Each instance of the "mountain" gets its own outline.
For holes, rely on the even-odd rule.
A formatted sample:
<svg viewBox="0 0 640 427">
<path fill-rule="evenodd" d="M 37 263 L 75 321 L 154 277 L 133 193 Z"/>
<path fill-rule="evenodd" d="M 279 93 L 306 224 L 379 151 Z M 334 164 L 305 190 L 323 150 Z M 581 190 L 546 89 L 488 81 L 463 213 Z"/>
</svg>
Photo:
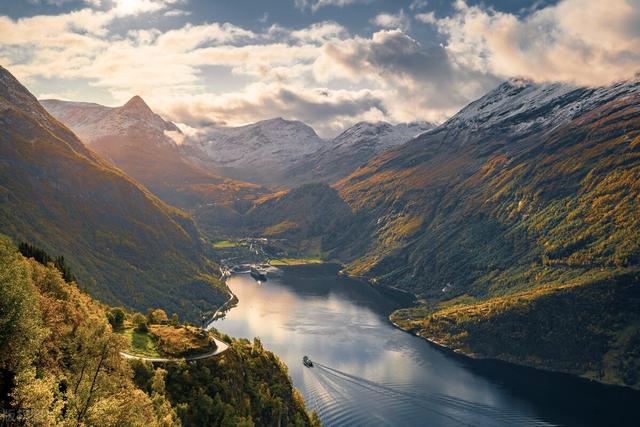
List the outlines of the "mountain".
<svg viewBox="0 0 640 427">
<path fill-rule="evenodd" d="M 139 309 L 157 306 L 195 318 L 201 310 L 209 310 L 226 299 L 226 286 L 208 274 L 215 268 L 203 255 L 199 235 L 190 217 L 183 212 L 165 204 L 85 146 L 76 135 L 47 112 L 33 96 L 5 68 L 0 68 L 0 221 L 0 230 L 17 240 L 35 244 L 56 255 L 63 255 L 75 271 L 81 284 L 94 296 L 109 304 L 120 304 Z"/>
<path fill-rule="evenodd" d="M 129 135 L 142 134 L 150 141 L 146 142 L 159 146 L 164 144 L 175 145 L 170 136 L 173 131 L 178 137 L 182 133 L 173 123 L 166 121 L 152 111 L 140 96 L 134 96 L 127 103 L 120 107 L 112 108 L 92 103 L 63 101 L 51 99 L 46 99 L 40 101 L 47 111 L 63 123 L 67 123 L 81 139 L 98 151 L 104 151 L 108 155 L 108 150 L 116 148 L 108 145 L 118 145 L 118 141 L 110 143 L 104 139 L 120 135 L 125 136 Z"/>
<path fill-rule="evenodd" d="M 186 156 L 211 171 L 236 179 L 265 184 L 287 182 L 286 169 L 293 163 L 319 150 L 326 144 L 311 127 L 299 121 L 293 121 L 276 118 L 238 127 L 211 127 L 199 135 L 187 139 L 181 149 Z"/>
<path fill-rule="evenodd" d="M 90 103 L 49 100 L 41 100 L 43 106 L 55 117 L 74 131 L 92 149 L 139 182 L 164 201 L 187 211 L 195 217 L 206 233 L 214 235 L 235 222 L 247 208 L 249 202 L 265 192 L 260 186 L 215 175 L 193 164 L 182 155 L 178 142 L 182 142 L 184 136 L 176 125 L 162 118 L 151 110 L 141 97 L 135 96 L 123 106 L 114 108 Z"/>
<path fill-rule="evenodd" d="M 373 244 L 367 254 L 377 254 L 374 262 L 353 264 L 358 271 L 385 271 L 385 277 L 418 291 L 425 289 L 424 282 L 412 280 L 425 275 L 434 280 L 432 291 L 436 293 L 457 275 L 446 266 L 479 256 L 476 247 L 492 248 L 491 254 L 500 254 L 494 264 L 512 265 L 511 260 L 541 249 L 539 232 L 524 224 L 539 219 L 535 215 L 561 200 L 576 203 L 587 177 L 596 178 L 593 173 L 619 173 L 627 168 L 617 168 L 623 154 L 636 152 L 634 146 L 626 141 L 634 135 L 633 102 L 638 95 L 638 83 L 634 82 L 595 89 L 577 88 L 565 85 L 537 85 L 520 81 L 509 81 L 464 109 L 444 124 L 407 144 L 386 152 L 369 162 L 338 184 L 339 193 L 356 212 L 367 212 L 370 219 L 369 231 L 381 240 L 392 239 L 394 246 Z M 458 255 L 454 262 L 441 256 L 444 247 Z M 407 251 L 420 251 L 406 264 Z M 471 277 L 458 277 L 463 283 L 483 272 L 482 268 Z M 620 109 L 630 110 L 629 115 L 620 115 Z M 546 223 L 550 228 L 545 234 L 559 230 Z M 389 264 L 397 255 L 403 259 L 396 262 Z M 610 239 L 606 232 L 598 238 Z"/>
<path fill-rule="evenodd" d="M 434 124 L 423 122 L 393 125 L 385 122 L 360 122 L 347 129 L 319 150 L 301 159 L 289 168 L 287 175 L 297 182 L 322 182 L 333 183 L 347 176 L 360 166 L 377 155 L 393 147 L 404 143 L 433 128 Z"/>
<path fill-rule="evenodd" d="M 351 220 L 351 209 L 340 197 L 335 189 L 320 183 L 309 183 L 292 190 L 266 195 L 254 201 L 243 217 L 241 223 L 235 230 L 244 235 L 260 235 L 273 239 L 281 239 L 286 241 L 287 250 L 293 253 L 302 254 L 310 258 L 316 258 L 321 257 L 322 247 L 327 245 L 326 241 L 333 241 L 341 234 L 348 230 Z"/>
<path fill-rule="evenodd" d="M 316 205 L 335 221 L 324 229 L 309 221 L 305 224 L 307 236 L 315 228 L 321 230 L 319 253 L 326 259 L 342 260 L 346 272 L 417 294 L 421 305 L 393 313 L 393 322 L 430 340 L 475 357 L 487 357 L 580 375 L 600 381 L 640 388 L 640 224 L 640 81 L 631 81 L 600 88 L 583 88 L 560 84 L 538 84 L 512 79 L 466 107 L 442 125 L 378 155 L 333 186 L 349 209 L 332 209 L 341 203 L 322 204 L 306 200 L 299 210 L 304 213 Z M 295 189 L 270 200 L 269 210 L 258 216 L 264 233 L 288 220 L 268 213 L 291 210 L 287 195 L 301 193 Z"/>
<path fill-rule="evenodd" d="M 224 179 L 209 174 L 184 160 L 179 153 L 177 141 L 184 137 L 181 132 L 173 123 L 166 121 L 152 111 L 140 96 L 135 96 L 122 106 L 114 108 L 88 103 L 53 100 L 41 100 L 42 105 L 55 117 L 74 131 L 89 147 L 121 169 L 163 199 L 175 203 L 178 198 L 179 188 L 195 183 L 204 183 L 216 185 L 223 183 Z"/>
<path fill-rule="evenodd" d="M 396 313 L 395 321 L 451 348 L 482 357 L 492 357 L 584 375 L 603 381 L 640 387 L 640 367 L 629 363 L 640 348 L 638 273 L 640 265 L 640 82 L 632 81 L 601 88 L 583 88 L 557 84 L 538 84 L 518 80 L 506 82 L 466 108 L 439 127 L 372 160 L 336 185 L 342 197 L 349 204 L 362 227 L 336 244 L 334 254 L 339 256 L 343 245 L 351 248 L 349 271 L 416 293 L 426 302 L 421 308 Z M 585 341 L 591 342 L 586 352 Z"/>
</svg>

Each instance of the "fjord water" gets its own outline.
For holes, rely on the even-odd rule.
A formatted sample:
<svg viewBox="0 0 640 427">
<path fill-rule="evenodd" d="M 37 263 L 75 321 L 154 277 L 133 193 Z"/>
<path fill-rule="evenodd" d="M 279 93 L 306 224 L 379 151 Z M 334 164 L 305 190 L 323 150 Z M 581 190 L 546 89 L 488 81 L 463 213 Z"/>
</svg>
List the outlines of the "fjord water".
<svg viewBox="0 0 640 427">
<path fill-rule="evenodd" d="M 308 407 L 317 411 L 325 425 L 461 426 L 490 426 L 561 425 L 574 426 L 635 425 L 640 418 L 640 394 L 617 387 L 609 387 L 572 377 L 496 362 L 471 360 L 437 348 L 428 342 L 393 327 L 386 317 L 395 307 L 408 303 L 392 293 L 377 289 L 363 282 L 339 276 L 334 265 L 287 268 L 261 285 L 248 275 L 233 276 L 227 283 L 239 299 L 239 304 L 214 324 L 217 329 L 232 336 L 249 338 L 259 337 L 265 347 L 279 355 L 287 365 L 295 386 L 302 392 Z M 316 363 L 312 369 L 304 367 L 301 360 L 306 354 Z"/>
</svg>

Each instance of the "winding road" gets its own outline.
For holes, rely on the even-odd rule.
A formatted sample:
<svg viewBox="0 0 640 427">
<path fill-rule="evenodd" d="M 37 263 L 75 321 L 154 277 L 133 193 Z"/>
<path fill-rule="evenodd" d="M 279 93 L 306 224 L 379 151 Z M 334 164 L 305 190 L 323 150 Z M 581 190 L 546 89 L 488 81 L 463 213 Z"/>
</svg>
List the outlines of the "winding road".
<svg viewBox="0 0 640 427">
<path fill-rule="evenodd" d="M 211 352 L 197 355 L 181 357 L 177 358 L 156 358 L 144 356 L 136 355 L 125 352 L 120 352 L 120 355 L 126 359 L 133 360 L 142 360 L 152 362 L 161 363 L 183 361 L 181 360 L 190 361 L 201 360 L 206 359 L 217 356 L 227 351 L 229 347 L 227 344 L 215 338 L 213 338 L 216 345 L 216 349 Z"/>
<path fill-rule="evenodd" d="M 120 355 L 126 359 L 131 360 L 141 360 L 158 363 L 162 363 L 182 361 L 193 361 L 206 359 L 220 355 L 227 351 L 230 346 L 214 337 L 213 338 L 217 349 L 211 352 L 197 355 L 174 358 L 157 358 L 131 354 L 126 352 L 120 352 Z M 229 304 L 234 300 L 235 296 L 232 292 L 229 292 L 230 298 L 216 310 L 208 324 L 203 329 L 207 331 L 211 330 L 214 322 L 218 316 L 225 308 Z"/>
</svg>

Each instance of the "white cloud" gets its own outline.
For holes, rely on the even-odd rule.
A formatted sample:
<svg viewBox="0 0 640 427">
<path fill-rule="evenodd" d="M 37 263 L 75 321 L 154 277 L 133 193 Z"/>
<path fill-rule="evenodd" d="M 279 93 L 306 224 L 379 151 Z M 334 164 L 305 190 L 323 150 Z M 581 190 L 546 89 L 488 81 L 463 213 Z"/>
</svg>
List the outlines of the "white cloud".
<svg viewBox="0 0 640 427">
<path fill-rule="evenodd" d="M 191 15 L 191 12 L 189 11 L 178 9 L 171 9 L 173 10 L 169 10 L 164 13 L 164 16 L 168 17 L 172 17 L 187 16 Z"/>
<path fill-rule="evenodd" d="M 454 88 L 442 49 L 425 48 L 400 30 L 382 31 L 369 38 L 352 37 L 345 27 L 331 21 L 319 22 L 304 28 L 290 29 L 274 25 L 264 33 L 256 33 L 231 24 L 211 23 L 184 26 L 163 32 L 156 29 L 132 30 L 123 36 L 109 34 L 109 26 L 117 18 L 112 10 L 101 11 L 87 10 L 50 17 L 34 17 L 19 21 L 0 17 L 0 42 L 0 57 L 15 57 L 6 64 L 19 78 L 31 80 L 43 77 L 61 80 L 88 79 L 91 85 L 111 95 L 116 103 L 125 102 L 134 93 L 139 94 L 174 120 L 193 126 L 203 123 L 241 124 L 278 115 L 308 122 L 325 136 L 359 120 L 431 120 L 443 118 L 477 95 L 477 87 L 467 83 Z M 226 79 L 242 78 L 246 80 L 242 88 L 212 90 L 202 76 L 207 66 L 226 70 Z M 447 79 L 447 96 L 440 96 L 435 89 Z M 25 49 L 29 51 L 28 59 L 20 56 Z"/>
<path fill-rule="evenodd" d="M 457 12 L 453 16 L 439 20 L 437 24 L 440 32 L 448 38 L 447 51 L 459 62 L 483 71 L 506 77 L 519 76 L 538 81 L 557 81 L 596 86 L 631 78 L 640 68 L 640 0 L 612 0 L 605 2 L 598 0 L 562 0 L 557 4 L 539 9 L 523 18 L 510 14 L 467 5 L 463 0 L 456 3 Z"/>
<path fill-rule="evenodd" d="M 429 5 L 427 0 L 415 0 L 410 4 L 409 9 L 412 11 L 420 10 L 425 8 Z"/>
<path fill-rule="evenodd" d="M 135 7 L 120 0 L 98 9 L 86 8 L 53 16 L 35 16 L 16 20 L 0 15 L 0 61 L 27 84 L 53 78 L 58 84 L 54 89 L 38 86 L 36 93 L 55 92 L 70 97 L 100 93 L 119 104 L 138 93 L 173 120 L 193 127 L 210 123 L 241 124 L 277 116 L 302 120 L 316 127 L 325 137 L 358 120 L 412 121 L 417 120 L 441 121 L 500 82 L 503 77 L 522 76 L 541 81 L 556 80 L 588 84 L 604 83 L 633 75 L 640 65 L 640 0 L 610 0 L 607 6 L 593 0 L 562 0 L 554 6 L 542 7 L 522 16 L 503 13 L 457 1 L 453 15 L 439 20 L 432 12 L 415 13 L 415 20 L 434 25 L 443 38 L 443 45 L 419 42 L 408 34 L 409 15 L 403 11 L 378 15 L 373 21 L 384 28 L 369 35 L 352 35 L 347 28 L 333 21 L 320 21 L 303 28 L 286 28 L 275 24 L 262 31 L 219 22 L 186 25 L 162 31 L 151 26 L 135 27 L 142 20 L 122 19 L 127 14 L 176 15 L 186 7 L 183 0 L 140 0 Z M 342 6 L 354 1 L 306 1 L 304 7 Z M 121 24 L 133 25 L 129 32 L 121 33 Z M 74 91 L 63 88 L 66 81 L 73 83 Z M 164 25 L 173 20 L 162 19 Z"/>
<path fill-rule="evenodd" d="M 303 121 L 312 125 L 323 136 L 333 136 L 345 127 L 359 120 L 378 120 L 385 117 L 382 92 L 369 90 L 333 90 L 321 87 L 311 88 L 304 86 L 257 82 L 247 86 L 244 90 L 220 95 L 178 95 L 166 103 L 167 107 L 163 112 L 174 120 L 186 124 L 185 129 L 204 127 L 211 125 L 223 125 L 236 126 L 279 116 Z"/>
<path fill-rule="evenodd" d="M 435 16 L 434 12 L 426 12 L 428 13 L 424 13 L 416 14 L 415 18 L 419 21 L 428 24 L 437 24 L 437 19 Z"/>
<path fill-rule="evenodd" d="M 184 0 L 113 0 L 114 6 L 110 11 L 117 16 L 122 16 L 139 15 L 137 14 L 156 12 L 165 9 L 170 6 L 184 3 Z"/>
<path fill-rule="evenodd" d="M 390 29 L 401 29 L 407 32 L 410 26 L 410 22 L 409 17 L 405 15 L 404 10 L 401 9 L 400 11 L 394 14 L 388 13 L 381 13 L 376 16 L 371 22 L 381 28 Z"/>
<path fill-rule="evenodd" d="M 388 107 L 388 118 L 399 121 L 424 120 L 439 121 L 450 115 L 470 101 L 478 97 L 498 83 L 494 77 L 452 62 L 443 47 L 437 46 L 425 47 L 400 30 L 381 30 L 368 38 L 358 37 L 341 41 L 327 43 L 323 46 L 322 55 L 314 62 L 314 74 L 319 81 L 328 82 L 337 78 L 347 79 L 353 82 L 384 88 L 386 92 L 385 103 Z"/>
<path fill-rule="evenodd" d="M 365 4 L 372 3 L 376 0 L 310 0 L 295 0 L 294 5 L 299 9 L 303 10 L 310 9 L 313 13 L 322 8 L 329 6 L 342 7 L 355 4 Z"/>
<path fill-rule="evenodd" d="M 177 145 L 182 145 L 186 137 L 182 132 L 176 131 L 172 131 L 164 130 L 164 135 L 171 139 Z"/>
<path fill-rule="evenodd" d="M 76 0 L 28 0 L 29 3 L 34 4 L 48 4 L 58 6 L 62 6 L 66 3 L 69 3 Z M 101 0 L 83 0 L 85 4 L 96 7 L 100 7 L 101 5 Z"/>
<path fill-rule="evenodd" d="M 325 21 L 323 22 L 315 23 L 308 27 L 302 29 L 289 31 L 290 36 L 305 42 L 322 42 L 333 39 L 348 37 L 348 32 L 346 28 L 332 21 Z"/>
</svg>

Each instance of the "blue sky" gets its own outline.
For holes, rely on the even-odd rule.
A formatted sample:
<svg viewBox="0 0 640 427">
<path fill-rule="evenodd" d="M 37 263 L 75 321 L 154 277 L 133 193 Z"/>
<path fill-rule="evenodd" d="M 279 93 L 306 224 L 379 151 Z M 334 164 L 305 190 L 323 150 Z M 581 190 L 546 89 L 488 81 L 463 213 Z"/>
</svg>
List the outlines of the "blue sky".
<svg viewBox="0 0 640 427">
<path fill-rule="evenodd" d="M 9 69 L 39 97 L 52 97 L 119 105 L 138 93 L 155 109 L 189 131 L 212 125 L 237 125 L 276 116 L 304 120 L 324 135 L 329 136 L 360 120 L 415 121 L 442 121 L 505 79 L 520 77 L 542 82 L 558 81 L 582 85 L 600 85 L 631 77 L 640 65 L 640 0 L 487 0 L 483 1 L 393 0 L 27 0 L 0 2 L 0 63 Z"/>
</svg>

